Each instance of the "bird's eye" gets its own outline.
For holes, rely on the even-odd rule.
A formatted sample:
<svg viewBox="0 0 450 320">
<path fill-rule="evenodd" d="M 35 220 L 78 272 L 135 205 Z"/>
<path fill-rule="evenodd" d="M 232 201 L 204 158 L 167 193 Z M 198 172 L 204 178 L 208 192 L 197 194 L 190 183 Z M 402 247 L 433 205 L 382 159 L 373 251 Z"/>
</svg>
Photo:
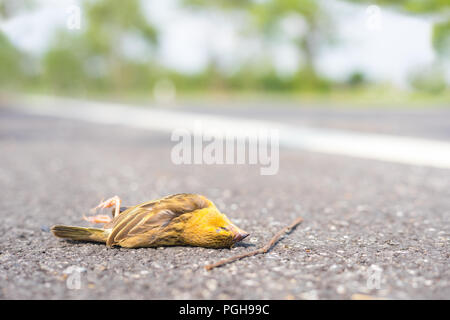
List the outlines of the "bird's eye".
<svg viewBox="0 0 450 320">
<path fill-rule="evenodd" d="M 216 229 L 216 232 L 219 233 L 221 231 L 225 231 L 229 230 L 225 227 L 220 227 Z"/>
</svg>

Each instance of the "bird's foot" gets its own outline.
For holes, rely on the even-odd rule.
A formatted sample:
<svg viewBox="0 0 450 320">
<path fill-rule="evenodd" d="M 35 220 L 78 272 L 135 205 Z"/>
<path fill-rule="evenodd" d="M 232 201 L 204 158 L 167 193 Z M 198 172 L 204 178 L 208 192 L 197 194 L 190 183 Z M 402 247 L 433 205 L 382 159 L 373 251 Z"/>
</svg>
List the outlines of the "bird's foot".
<svg viewBox="0 0 450 320">
<path fill-rule="evenodd" d="M 114 207 L 113 216 L 113 218 L 117 216 L 120 212 L 121 199 L 117 196 L 115 196 L 105 201 L 102 201 L 99 205 L 91 210 L 95 212 L 98 209 L 102 209 L 107 208 Z M 106 215 L 97 215 L 93 216 L 88 216 L 90 217 L 83 216 L 83 219 L 91 223 L 101 223 L 105 224 L 111 222 L 112 218 L 110 216 Z"/>
<path fill-rule="evenodd" d="M 121 200 L 118 196 L 115 196 L 105 201 L 103 201 L 94 209 L 101 209 L 106 208 L 115 207 L 114 213 L 113 214 L 113 218 L 119 215 L 120 212 Z"/>
<path fill-rule="evenodd" d="M 89 222 L 94 224 L 99 223 L 105 224 L 111 222 L 112 220 L 113 219 L 109 216 L 105 215 L 98 215 L 94 216 L 87 216 L 89 217 L 83 216 L 83 219 Z"/>
</svg>

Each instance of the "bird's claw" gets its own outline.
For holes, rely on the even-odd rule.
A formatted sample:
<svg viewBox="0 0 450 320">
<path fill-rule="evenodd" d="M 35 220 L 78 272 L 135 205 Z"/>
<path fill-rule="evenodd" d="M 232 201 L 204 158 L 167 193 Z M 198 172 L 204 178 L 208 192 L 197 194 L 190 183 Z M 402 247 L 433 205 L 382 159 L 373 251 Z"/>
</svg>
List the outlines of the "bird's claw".
<svg viewBox="0 0 450 320">
<path fill-rule="evenodd" d="M 99 205 L 94 208 L 94 210 L 107 208 L 114 207 L 115 207 L 114 213 L 113 214 L 113 218 L 120 214 L 121 199 L 117 196 L 115 196 L 105 201 L 102 201 Z"/>
<path fill-rule="evenodd" d="M 104 215 L 88 216 L 88 217 L 83 215 L 83 219 L 89 222 L 94 224 L 99 223 L 105 224 L 110 222 L 112 221 L 111 217 L 107 216 L 108 215 Z"/>
<path fill-rule="evenodd" d="M 115 196 L 105 201 L 102 200 L 99 205 L 98 204 L 95 208 L 91 209 L 91 212 L 94 213 L 99 209 L 103 209 L 113 207 L 115 207 L 113 214 L 113 218 L 117 216 L 120 212 L 121 199 L 117 196 Z M 93 216 L 88 216 L 90 217 L 83 216 L 83 219 L 91 223 L 108 223 L 112 221 L 112 218 L 106 215 L 97 215 Z"/>
</svg>

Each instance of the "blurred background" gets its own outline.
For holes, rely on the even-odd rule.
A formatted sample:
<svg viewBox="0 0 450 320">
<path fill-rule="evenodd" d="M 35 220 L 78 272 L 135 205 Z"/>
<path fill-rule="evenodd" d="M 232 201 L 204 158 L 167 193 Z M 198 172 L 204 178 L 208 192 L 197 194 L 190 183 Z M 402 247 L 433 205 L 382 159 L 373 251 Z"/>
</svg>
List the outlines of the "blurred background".
<svg viewBox="0 0 450 320">
<path fill-rule="evenodd" d="M 0 94 L 22 93 L 60 95 L 76 97 L 126 101 L 155 101 L 168 104 L 189 99 L 264 99 L 268 98 L 325 103 L 329 102 L 364 105 L 413 106 L 447 105 L 450 100 L 450 2 L 446 0 L 373 0 L 239 0 L 203 1 L 199 0 L 131 1 L 109 0 L 0 0 Z"/>
<path fill-rule="evenodd" d="M 450 0 L 125 0 L 0 0 L 0 268 L 0 299 L 150 299 L 356 299 L 376 297 L 391 299 L 448 299 L 450 295 L 450 75 Z M 115 250 L 96 244 L 66 242 L 54 238 L 49 229 L 53 224 L 88 225 L 81 217 L 102 200 L 118 194 L 126 206 L 173 194 L 186 192 L 206 195 L 241 228 L 251 233 L 251 237 L 232 251 L 198 248 Z M 279 160 L 279 170 L 273 175 L 260 175 L 260 168 L 267 168 L 260 157 L 258 164 L 176 164 L 171 155 L 177 143 L 171 139 L 175 129 L 187 128 L 199 120 L 206 129 L 279 129 L 279 150 L 270 146 L 271 160 Z M 233 255 L 261 247 L 279 230 L 300 215 L 305 221 L 265 255 L 240 261 L 208 273 L 202 266 Z M 77 291 L 66 286 L 67 270 L 82 270 L 83 286 Z M 370 285 L 374 269 L 379 276 L 377 285 Z M 204 142 L 211 140 L 201 131 Z"/>
</svg>

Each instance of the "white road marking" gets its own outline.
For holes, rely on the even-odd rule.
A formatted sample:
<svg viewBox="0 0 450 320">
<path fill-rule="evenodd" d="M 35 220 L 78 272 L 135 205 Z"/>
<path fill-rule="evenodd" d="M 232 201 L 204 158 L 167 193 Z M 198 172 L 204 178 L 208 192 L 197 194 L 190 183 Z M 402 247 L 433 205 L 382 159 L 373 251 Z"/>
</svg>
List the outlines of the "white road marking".
<svg viewBox="0 0 450 320">
<path fill-rule="evenodd" d="M 402 137 L 383 134 L 363 133 L 341 130 L 322 129 L 309 127 L 299 127 L 270 121 L 258 120 L 251 120 L 221 116 L 135 106 L 61 98 L 40 96 L 21 97 L 14 102 L 24 111 L 35 114 L 82 120 L 96 123 L 117 124 L 143 129 L 170 132 L 178 128 L 184 128 L 193 132 L 195 123 L 201 122 L 211 128 L 221 131 L 231 130 L 237 134 L 244 128 L 248 130 L 257 130 L 261 128 L 274 129 L 279 131 L 281 146 L 331 154 L 336 154 L 414 165 L 418 165 L 450 169 L 450 143 L 425 139 L 409 137 Z"/>
</svg>

